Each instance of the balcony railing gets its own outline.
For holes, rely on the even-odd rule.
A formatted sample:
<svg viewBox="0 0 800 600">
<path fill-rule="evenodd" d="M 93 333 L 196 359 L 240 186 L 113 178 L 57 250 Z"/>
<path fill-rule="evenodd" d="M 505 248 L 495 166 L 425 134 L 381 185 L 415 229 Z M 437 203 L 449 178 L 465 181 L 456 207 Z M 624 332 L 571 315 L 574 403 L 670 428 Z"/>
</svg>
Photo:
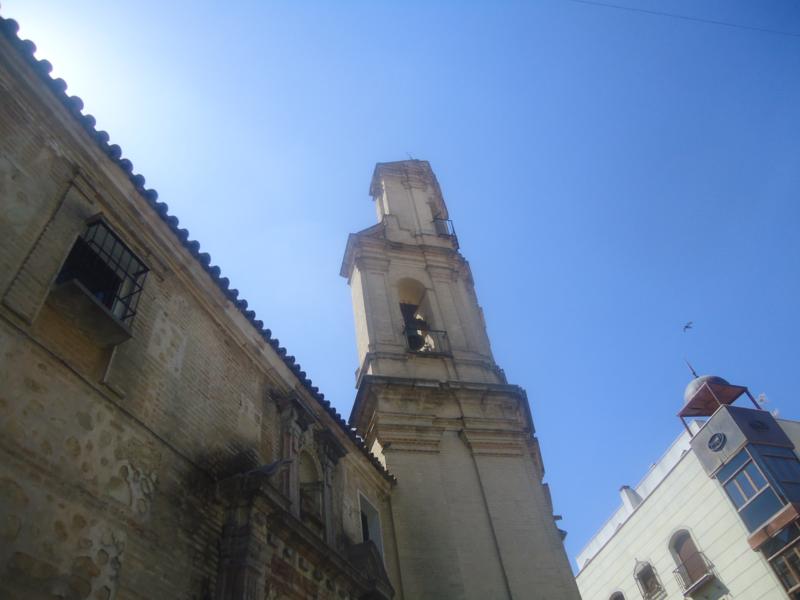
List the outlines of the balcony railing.
<svg viewBox="0 0 800 600">
<path fill-rule="evenodd" d="M 433 222 L 435 231 L 439 236 L 451 238 L 457 249 L 458 247 L 458 241 L 452 221 L 448 219 L 434 219 Z"/>
<path fill-rule="evenodd" d="M 715 577 L 713 569 L 713 565 L 702 552 L 698 552 L 690 556 L 673 571 L 677 581 L 686 597 L 696 590 Z"/>
<path fill-rule="evenodd" d="M 446 331 L 417 327 L 411 325 L 407 325 L 404 330 L 408 351 L 418 354 L 435 355 L 450 355 L 450 350 L 449 342 Z"/>
</svg>

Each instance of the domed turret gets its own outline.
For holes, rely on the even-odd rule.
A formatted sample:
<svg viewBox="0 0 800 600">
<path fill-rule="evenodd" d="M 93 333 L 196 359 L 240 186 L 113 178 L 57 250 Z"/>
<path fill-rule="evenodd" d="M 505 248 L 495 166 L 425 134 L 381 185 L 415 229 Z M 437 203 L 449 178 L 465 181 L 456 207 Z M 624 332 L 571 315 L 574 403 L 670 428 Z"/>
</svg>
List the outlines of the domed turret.
<svg viewBox="0 0 800 600">
<path fill-rule="evenodd" d="M 713 387 L 730 386 L 730 384 L 724 379 L 720 377 L 712 375 L 704 375 L 695 378 L 689 382 L 684 393 L 684 405 L 688 404 L 701 388 L 705 384 L 713 389 Z"/>
<path fill-rule="evenodd" d="M 760 408 L 751 395 L 747 387 L 731 384 L 726 380 L 718 376 L 710 375 L 696 377 L 688 384 L 684 393 L 684 406 L 678 414 L 686 426 L 685 417 L 710 417 L 720 406 L 733 404 L 742 394 L 747 394 L 757 408 Z"/>
</svg>

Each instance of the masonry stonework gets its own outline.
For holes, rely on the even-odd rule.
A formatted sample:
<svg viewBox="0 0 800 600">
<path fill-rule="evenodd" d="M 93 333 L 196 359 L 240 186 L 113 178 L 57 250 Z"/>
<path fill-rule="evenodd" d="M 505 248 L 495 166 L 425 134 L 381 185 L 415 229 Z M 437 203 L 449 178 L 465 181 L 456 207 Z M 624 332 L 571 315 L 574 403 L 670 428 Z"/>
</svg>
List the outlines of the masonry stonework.
<svg viewBox="0 0 800 600">
<path fill-rule="evenodd" d="M 0 18 L 0 597 L 15 599 L 272 599 L 577 598 L 552 513 L 526 397 L 494 363 L 465 260 L 426 222 L 431 248 L 404 237 L 397 246 L 362 232 L 348 244 L 347 274 L 353 287 L 361 366 L 352 426 L 345 422 L 184 229 L 90 117 L 82 113 L 81 99 L 66 96 L 64 81 L 51 79 L 47 62 L 35 59 L 33 43 L 18 39 L 16 23 Z M 418 211 L 429 207 L 446 218 L 442 195 L 400 197 L 386 192 L 383 221 L 401 220 L 406 234 L 418 226 Z M 452 345 L 421 330 L 410 353 L 400 303 L 423 302 Z M 412 162 L 394 169 L 418 186 L 438 186 L 429 167 Z M 86 240 L 92 227 L 107 236 L 94 247 Z M 397 297 L 400 279 L 420 282 L 428 297 L 411 283 Z M 442 352 L 433 360 L 417 351 L 434 347 Z M 136 275 L 124 270 L 133 263 L 144 267 Z M 403 184 L 387 176 L 386 188 Z"/>
<path fill-rule="evenodd" d="M 219 276 L 171 218 L 120 164 L 118 147 L 103 152 L 104 134 L 88 132 L 52 88 L 52 83 L 16 36 L 12 22 L 4 21 L 0 44 L 0 523 L 0 598 L 56 598 L 331 598 L 392 597 L 398 574 L 390 542 L 380 562 L 363 545 L 357 493 L 368 495 L 376 509 L 387 514 L 393 479 L 365 450 L 283 349 L 254 320 L 245 303 L 219 285 Z M 78 312 L 56 292 L 55 280 L 76 239 L 98 215 L 150 269 L 127 342 L 110 345 L 98 337 L 98 318 Z M 297 475 L 300 458 L 308 456 L 316 473 L 320 502 L 303 505 Z M 257 467 L 287 461 L 271 475 L 259 474 Z"/>
</svg>

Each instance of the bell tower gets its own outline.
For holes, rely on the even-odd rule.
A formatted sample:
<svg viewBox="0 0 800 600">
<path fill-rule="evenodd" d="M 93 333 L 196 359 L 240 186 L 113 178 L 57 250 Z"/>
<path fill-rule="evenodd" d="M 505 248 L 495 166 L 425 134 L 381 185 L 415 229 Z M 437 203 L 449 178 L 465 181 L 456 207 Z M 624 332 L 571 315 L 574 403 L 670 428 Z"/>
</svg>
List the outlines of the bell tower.
<svg viewBox="0 0 800 600">
<path fill-rule="evenodd" d="M 503 371 L 495 363 L 468 263 L 459 252 L 458 240 L 436 177 L 426 161 L 410 160 L 377 164 L 370 188 L 379 223 L 349 237 L 341 270 L 351 286 L 359 364 L 356 374 L 357 395 L 349 421 L 398 480 L 391 502 L 393 526 L 400 563 L 403 598 L 504 598 L 579 599 L 554 516 L 525 390 L 506 381 Z"/>
</svg>

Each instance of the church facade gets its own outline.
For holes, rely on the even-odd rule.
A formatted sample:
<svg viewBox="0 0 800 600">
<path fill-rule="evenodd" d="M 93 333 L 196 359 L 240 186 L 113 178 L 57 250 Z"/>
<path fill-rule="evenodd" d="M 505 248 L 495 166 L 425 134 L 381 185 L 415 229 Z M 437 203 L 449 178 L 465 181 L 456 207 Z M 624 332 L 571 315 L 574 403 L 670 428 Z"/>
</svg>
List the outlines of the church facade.
<svg viewBox="0 0 800 600">
<path fill-rule="evenodd" d="M 49 77 L 49 63 L 35 59 L 33 43 L 18 39 L 14 21 L 0 21 L 0 597 L 26 599 L 337 599 L 520 598 L 575 599 L 579 597 L 554 520 L 525 391 L 509 383 L 493 359 L 480 308 L 435 176 L 424 160 L 378 164 L 370 187 L 380 222 L 348 239 L 342 270 L 352 290 L 359 358 L 358 389 L 349 422 L 337 413 L 300 367 L 145 182 L 75 97 L 65 95 L 65 82 Z"/>
</svg>

